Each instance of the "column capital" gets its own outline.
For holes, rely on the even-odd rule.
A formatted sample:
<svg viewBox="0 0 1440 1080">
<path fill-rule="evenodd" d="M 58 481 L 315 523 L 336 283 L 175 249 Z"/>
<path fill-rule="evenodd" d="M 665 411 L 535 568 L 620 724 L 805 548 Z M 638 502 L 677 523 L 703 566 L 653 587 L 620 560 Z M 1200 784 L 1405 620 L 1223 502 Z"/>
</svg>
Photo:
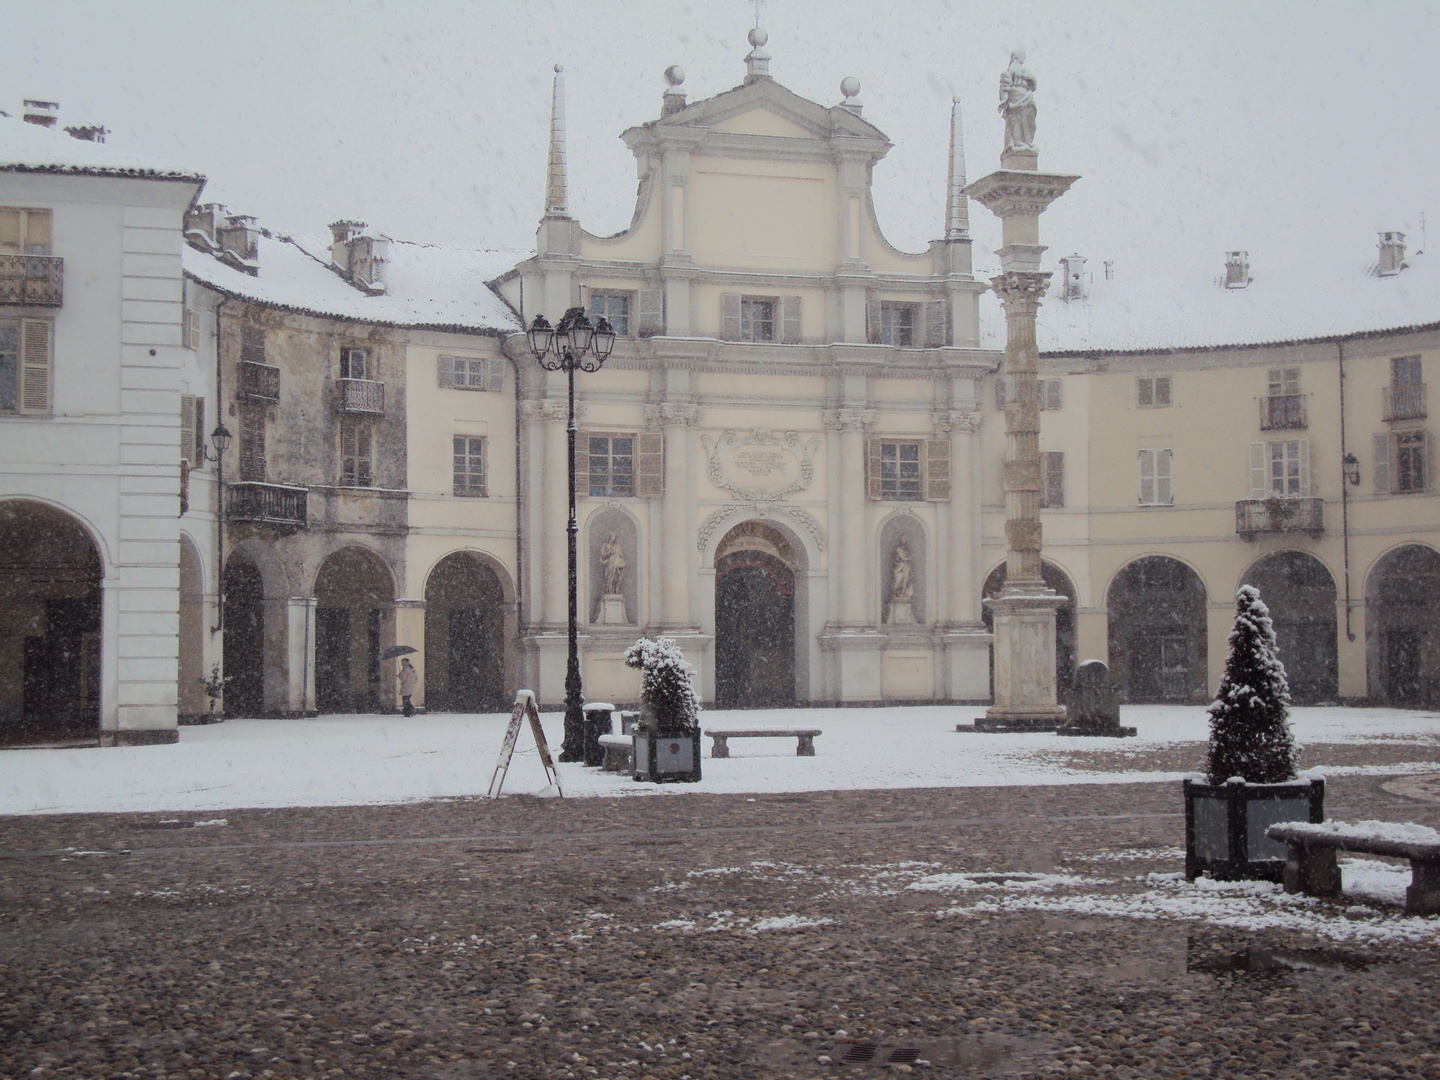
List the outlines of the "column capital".
<svg viewBox="0 0 1440 1080">
<path fill-rule="evenodd" d="M 657 404 L 648 404 L 644 408 L 647 427 L 654 428 L 679 426 L 686 427 L 696 427 L 703 417 L 703 412 L 697 404 L 685 402 L 664 402 Z"/>
<path fill-rule="evenodd" d="M 1007 314 L 1027 309 L 1032 312 L 1037 309 L 1048 287 L 1052 272 L 1018 271 L 1008 271 L 991 279 L 991 286 L 1003 303 Z"/>
<path fill-rule="evenodd" d="M 566 401 L 546 400 L 538 401 L 536 412 L 542 421 L 564 421 L 568 419 L 568 410 Z M 580 410 L 577 406 L 577 417 Z"/>
<path fill-rule="evenodd" d="M 828 427 L 841 431 L 864 431 L 873 426 L 875 418 L 874 410 L 862 408 L 842 408 L 825 411 L 824 420 Z"/>
</svg>

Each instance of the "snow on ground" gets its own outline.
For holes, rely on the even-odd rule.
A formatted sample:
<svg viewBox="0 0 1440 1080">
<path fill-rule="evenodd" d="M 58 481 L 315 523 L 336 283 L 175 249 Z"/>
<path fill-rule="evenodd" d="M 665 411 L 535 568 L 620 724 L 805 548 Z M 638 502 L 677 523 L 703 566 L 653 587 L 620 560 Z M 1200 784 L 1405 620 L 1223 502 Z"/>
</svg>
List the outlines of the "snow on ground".
<svg viewBox="0 0 1440 1080">
<path fill-rule="evenodd" d="M 406 719 L 395 716 L 329 716 L 305 720 L 231 720 L 219 725 L 181 728 L 177 746 L 17 750 L 0 753 L 0 814 L 142 811 L 212 811 L 236 808 L 384 804 L 483 794 L 488 788 L 508 716 L 439 714 Z M 1138 706 L 1124 708 L 1122 721 L 1140 730 L 1134 739 L 1061 738 L 1047 734 L 981 735 L 953 730 L 982 711 L 974 707 L 915 707 L 704 712 L 701 726 L 819 727 L 815 758 L 799 758 L 790 739 L 733 739 L 730 759 L 711 760 L 706 738 L 701 783 L 654 785 L 570 763 L 559 767 L 565 796 L 614 796 L 1163 781 L 1182 774 L 1145 770 L 1145 752 L 1206 738 L 1208 724 L 1202 707 Z M 1390 741 L 1440 736 L 1440 714 L 1377 709 L 1297 708 L 1292 715 L 1301 743 Z M 536 794 L 546 782 L 526 729 L 504 785 L 505 794 Z M 1070 754 L 1139 754 L 1135 770 L 1080 771 L 1065 764 Z M 562 716 L 554 712 L 541 718 L 553 751 L 560 744 Z M 1326 770 L 1331 773 L 1370 771 L 1399 773 L 1423 770 L 1419 765 Z M 1416 761 L 1432 760 L 1428 747 L 1417 746 Z"/>
</svg>

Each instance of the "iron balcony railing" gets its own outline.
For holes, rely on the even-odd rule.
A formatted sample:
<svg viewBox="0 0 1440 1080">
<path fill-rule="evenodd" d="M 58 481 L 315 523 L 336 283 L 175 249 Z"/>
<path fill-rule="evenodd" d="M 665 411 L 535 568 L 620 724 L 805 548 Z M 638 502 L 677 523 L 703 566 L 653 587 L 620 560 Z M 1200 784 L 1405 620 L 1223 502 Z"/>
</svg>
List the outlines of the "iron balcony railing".
<svg viewBox="0 0 1440 1080">
<path fill-rule="evenodd" d="M 1246 539 L 1252 539 L 1259 534 L 1274 533 L 1305 532 L 1317 537 L 1323 532 L 1323 499 L 1316 497 L 1277 497 L 1243 499 L 1236 502 L 1236 533 Z"/>
<path fill-rule="evenodd" d="M 1285 430 L 1306 429 L 1307 421 L 1304 396 L 1297 394 L 1290 395 L 1273 395 L 1260 398 L 1260 426 L 1262 430 Z"/>
<path fill-rule="evenodd" d="M 1382 389 L 1383 417 L 1385 421 L 1427 418 L 1425 384 L 1421 383 L 1412 384 L 1386 387 Z"/>
<path fill-rule="evenodd" d="M 385 408 L 385 386 L 383 382 L 361 379 L 338 379 L 337 384 L 337 410 L 343 413 L 377 415 L 383 415 Z"/>
<path fill-rule="evenodd" d="M 33 306 L 63 306 L 63 258 L 51 256 L 4 254 L 0 256 L 0 303 Z"/>
<path fill-rule="evenodd" d="M 287 527 L 303 527 L 307 521 L 307 488 L 253 482 L 237 482 L 227 486 L 227 519 L 232 522 L 247 522 Z"/>
<path fill-rule="evenodd" d="M 243 360 L 240 366 L 240 396 L 248 399 L 279 402 L 280 368 L 272 366 Z"/>
</svg>

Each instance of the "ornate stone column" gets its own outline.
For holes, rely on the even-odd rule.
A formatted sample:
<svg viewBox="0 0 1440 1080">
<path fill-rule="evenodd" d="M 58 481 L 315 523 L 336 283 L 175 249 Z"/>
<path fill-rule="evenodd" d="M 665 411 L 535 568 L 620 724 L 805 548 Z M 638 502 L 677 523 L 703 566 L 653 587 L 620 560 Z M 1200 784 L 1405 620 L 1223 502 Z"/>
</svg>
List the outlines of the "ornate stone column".
<svg viewBox="0 0 1440 1080">
<path fill-rule="evenodd" d="M 1065 722 L 1066 709 L 1058 703 L 1055 679 L 1055 612 L 1065 599 L 1044 586 L 1042 574 L 1042 537 L 1039 509 L 1041 485 L 1039 449 L 1038 349 L 1036 343 L 1036 314 L 1051 274 L 1040 270 L 1039 215 L 1079 177 L 1037 172 L 1037 154 L 1030 143 L 1015 144 L 1018 128 L 1010 131 L 1001 169 L 969 185 L 964 191 L 1002 218 L 1001 274 L 991 281 L 1005 308 L 1007 334 L 1002 376 L 1007 379 L 1005 472 L 1007 580 L 1000 596 L 989 602 L 994 619 L 994 703 L 975 728 L 986 731 L 1053 731 Z M 1024 108 L 1006 116 L 1017 123 L 1026 120 Z M 1028 124 L 1033 128 L 1034 108 L 1027 96 Z"/>
</svg>

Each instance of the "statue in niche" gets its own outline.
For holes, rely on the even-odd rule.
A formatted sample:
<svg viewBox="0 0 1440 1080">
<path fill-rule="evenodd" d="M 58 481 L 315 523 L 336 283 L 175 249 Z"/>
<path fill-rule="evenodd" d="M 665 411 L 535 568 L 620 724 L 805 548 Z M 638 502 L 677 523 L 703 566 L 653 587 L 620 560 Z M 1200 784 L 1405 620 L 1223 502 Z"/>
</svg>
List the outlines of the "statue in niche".
<svg viewBox="0 0 1440 1080">
<path fill-rule="evenodd" d="M 620 595 L 623 588 L 624 572 L 626 568 L 626 561 L 616 532 L 611 531 L 601 545 L 600 552 L 604 595 Z"/>
<path fill-rule="evenodd" d="M 908 624 L 914 622 L 913 609 L 914 583 L 913 557 L 906 539 L 902 536 L 897 540 L 892 559 L 891 576 L 891 594 L 887 621 L 893 624 Z"/>
<path fill-rule="evenodd" d="M 1009 65 L 999 78 L 999 111 L 1005 121 L 1005 150 L 1033 150 L 1036 124 L 1036 108 L 1034 97 L 1036 78 L 1025 65 L 1025 52 L 1018 49 L 1012 52 Z"/>
</svg>

